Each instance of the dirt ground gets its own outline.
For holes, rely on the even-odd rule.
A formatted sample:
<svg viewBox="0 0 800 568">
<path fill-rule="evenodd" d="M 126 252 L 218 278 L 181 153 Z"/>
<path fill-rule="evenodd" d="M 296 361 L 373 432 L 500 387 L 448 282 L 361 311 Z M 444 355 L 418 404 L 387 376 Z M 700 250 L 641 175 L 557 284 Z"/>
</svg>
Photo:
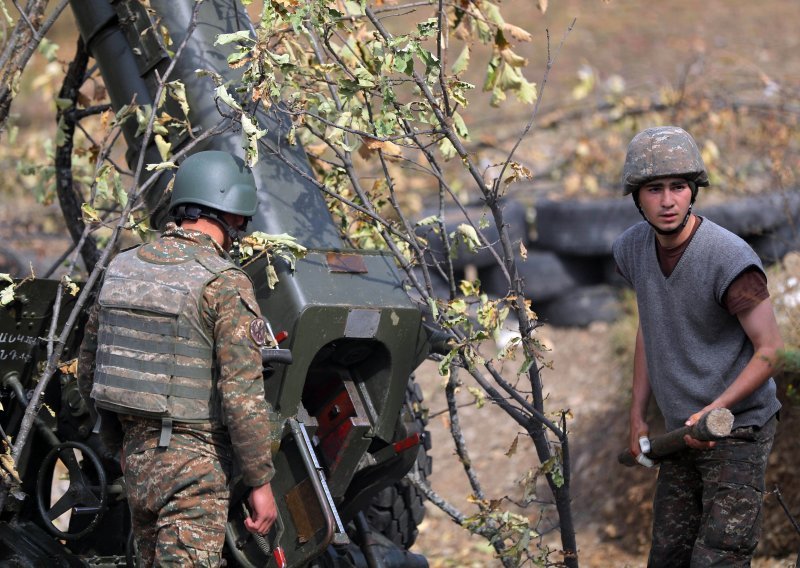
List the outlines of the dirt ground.
<svg viewBox="0 0 800 568">
<path fill-rule="evenodd" d="M 549 410 L 570 409 L 573 416 L 570 426 L 573 466 L 573 513 L 575 517 L 580 566 L 600 568 L 617 567 L 645 567 L 650 519 L 650 503 L 656 472 L 642 468 L 628 469 L 616 463 L 616 454 L 625 447 L 627 431 L 626 372 L 618 367 L 611 355 L 609 336 L 613 330 L 608 324 L 597 323 L 586 329 L 559 329 L 547 327 L 540 330 L 544 342 L 552 348 L 549 354 L 553 367 L 542 372 Z M 521 438 L 516 453 L 510 457 L 505 456 L 518 430 L 497 408 L 487 405 L 480 409 L 470 406 L 461 408 L 464 435 L 473 451 L 472 461 L 490 498 L 518 497 L 521 492 L 517 482 L 537 461 L 532 447 Z M 427 364 L 416 374 L 432 417 L 429 427 L 433 440 L 433 473 L 429 480 L 434 490 L 467 513 L 475 512 L 465 502 L 470 490 L 461 466 L 454 454 L 446 414 L 439 414 L 446 406 L 442 379 L 432 365 Z M 484 539 L 470 535 L 434 506 L 428 503 L 427 516 L 421 527 L 416 549 L 427 556 L 432 567 L 468 566 L 473 567 L 501 566 Z M 783 537 L 798 541 L 775 498 L 767 498 L 765 509 L 769 526 L 778 525 Z M 760 568 L 795 567 L 796 554 L 788 557 L 758 557 L 753 565 Z M 776 447 L 771 468 L 786 469 L 780 450 Z M 471 384 L 464 373 L 463 401 L 472 399 L 466 392 Z M 558 547 L 558 536 L 555 532 L 545 537 L 545 541 Z M 765 533 L 763 540 L 774 541 L 776 536 Z M 550 497 L 544 488 L 538 496 L 543 499 Z M 537 513 L 527 510 L 532 519 Z"/>
</svg>

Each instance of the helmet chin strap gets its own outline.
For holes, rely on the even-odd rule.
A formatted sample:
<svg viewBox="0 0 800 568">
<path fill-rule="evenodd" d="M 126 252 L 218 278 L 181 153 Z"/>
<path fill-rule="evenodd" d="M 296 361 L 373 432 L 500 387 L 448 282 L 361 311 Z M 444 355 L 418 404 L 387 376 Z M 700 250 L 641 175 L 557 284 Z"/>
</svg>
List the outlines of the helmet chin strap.
<svg viewBox="0 0 800 568">
<path fill-rule="evenodd" d="M 230 254 L 233 260 L 238 263 L 241 258 L 240 242 L 243 232 L 235 228 L 225 221 L 224 218 L 215 211 L 206 208 L 189 205 L 190 206 L 180 206 L 177 212 L 179 218 L 184 218 L 192 220 L 196 220 L 200 217 L 204 217 L 218 223 L 231 241 L 231 247 Z"/>
<path fill-rule="evenodd" d="M 204 212 L 202 215 L 207 217 L 219 223 L 230 240 L 231 244 L 231 248 L 229 252 L 232 259 L 238 264 L 241 259 L 241 253 L 240 242 L 242 235 L 241 231 L 233 227 L 220 216 L 213 212 Z"/>
</svg>

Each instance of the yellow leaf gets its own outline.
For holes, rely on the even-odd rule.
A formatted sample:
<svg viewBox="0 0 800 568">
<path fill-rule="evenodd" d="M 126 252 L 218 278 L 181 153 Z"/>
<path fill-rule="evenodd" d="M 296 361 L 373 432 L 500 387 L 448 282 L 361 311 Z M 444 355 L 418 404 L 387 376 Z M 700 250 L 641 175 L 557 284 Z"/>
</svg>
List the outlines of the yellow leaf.
<svg viewBox="0 0 800 568">
<path fill-rule="evenodd" d="M 383 141 L 367 137 L 362 137 L 363 143 L 359 150 L 359 154 L 365 159 L 369 158 L 371 152 L 380 150 L 385 154 L 391 156 L 401 156 L 401 147 L 398 145 L 390 141 Z"/>
<path fill-rule="evenodd" d="M 58 367 L 59 371 L 63 374 L 76 375 L 77 371 L 77 364 L 78 360 L 76 358 L 69 361 L 64 362 Z"/>
<path fill-rule="evenodd" d="M 514 439 L 511 445 L 505 454 L 508 458 L 512 456 L 516 453 L 518 445 L 519 438 L 518 434 Z"/>
<path fill-rule="evenodd" d="M 89 223 L 99 223 L 100 221 L 99 215 L 98 215 L 96 210 L 90 205 L 87 203 L 83 203 L 81 206 L 82 218 L 84 222 Z"/>
<path fill-rule="evenodd" d="M 0 454 L 0 465 L 16 482 L 21 483 L 21 480 L 18 473 L 16 469 L 16 465 L 11 455 L 3 453 L 5 454 Z"/>
<path fill-rule="evenodd" d="M 482 391 L 475 387 L 468 387 L 469 392 L 474 397 L 477 408 L 482 408 L 485 403 L 485 395 Z"/>
<path fill-rule="evenodd" d="M 171 147 L 171 143 L 167 142 L 162 135 L 158 134 L 154 138 L 158 150 L 162 160 L 167 161 L 170 154 Z"/>
<path fill-rule="evenodd" d="M 517 26 L 507 23 L 505 23 L 503 27 L 503 31 L 518 41 L 523 41 L 528 42 L 532 40 L 532 35 L 525 30 Z"/>
<path fill-rule="evenodd" d="M 525 261 L 526 261 L 528 256 L 526 247 L 522 241 L 520 241 L 519 247 L 520 255 L 524 262 Z"/>
</svg>

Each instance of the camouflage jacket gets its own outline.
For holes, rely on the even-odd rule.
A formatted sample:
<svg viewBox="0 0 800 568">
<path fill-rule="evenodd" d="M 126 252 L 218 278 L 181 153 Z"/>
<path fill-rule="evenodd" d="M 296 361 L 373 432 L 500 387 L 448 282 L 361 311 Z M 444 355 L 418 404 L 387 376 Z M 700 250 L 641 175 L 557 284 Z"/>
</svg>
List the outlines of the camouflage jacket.
<svg viewBox="0 0 800 568">
<path fill-rule="evenodd" d="M 260 350 L 264 340 L 257 321 L 261 313 L 255 299 L 252 283 L 244 272 L 237 270 L 226 270 L 208 283 L 202 295 L 201 316 L 209 337 L 213 337 L 218 396 L 220 403 L 220 421 L 175 424 L 170 446 L 194 451 L 209 452 L 222 458 L 229 457 L 232 450 L 241 468 L 244 482 L 250 486 L 258 486 L 270 480 L 274 472 L 271 460 L 270 408 L 264 397 Z M 148 260 L 158 262 L 195 252 L 211 252 L 225 258 L 226 254 L 211 238 L 202 233 L 184 230 L 170 223 L 160 239 L 147 247 Z M 92 310 L 85 330 L 78 361 L 78 383 L 82 395 L 88 402 L 93 384 L 98 340 L 98 310 L 96 305 Z M 128 455 L 157 446 L 161 430 L 161 421 L 120 414 L 120 420 L 126 433 L 124 452 Z M 110 439 L 105 431 L 104 440 Z M 104 418 L 103 430 L 107 429 Z"/>
</svg>

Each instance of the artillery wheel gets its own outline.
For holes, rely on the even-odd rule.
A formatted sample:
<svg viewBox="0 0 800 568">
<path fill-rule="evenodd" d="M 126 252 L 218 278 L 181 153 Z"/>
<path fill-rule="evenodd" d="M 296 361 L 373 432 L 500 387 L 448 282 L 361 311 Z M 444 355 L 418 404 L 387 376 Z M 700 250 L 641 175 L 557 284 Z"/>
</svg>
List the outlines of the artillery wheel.
<svg viewBox="0 0 800 568">
<path fill-rule="evenodd" d="M 82 443 L 70 441 L 62 443 L 52 448 L 42 462 L 37 478 L 36 494 L 38 507 L 45 529 L 58 538 L 68 540 L 76 540 L 92 532 L 103 517 L 107 508 L 108 494 L 106 475 L 100 460 L 95 451 Z M 70 509 L 79 514 L 94 515 L 85 527 L 76 532 L 61 531 L 53 522 Z M 51 486 L 58 458 L 67 467 L 69 485 L 65 493 L 54 503 L 50 503 Z"/>
<path fill-rule="evenodd" d="M 374 529 L 402 548 L 409 549 L 414 543 L 418 534 L 418 527 L 421 523 L 425 514 L 424 496 L 408 479 L 404 478 L 394 484 L 380 491 L 374 498 L 365 512 L 368 523 Z M 413 420 L 415 427 L 422 435 L 422 441 L 417 458 L 412 470 L 420 479 L 425 480 L 432 470 L 432 459 L 427 453 L 431 446 L 430 435 L 425 429 L 428 421 L 423 412 L 421 387 L 413 381 L 413 377 L 409 381 L 406 391 L 406 420 Z"/>
</svg>

